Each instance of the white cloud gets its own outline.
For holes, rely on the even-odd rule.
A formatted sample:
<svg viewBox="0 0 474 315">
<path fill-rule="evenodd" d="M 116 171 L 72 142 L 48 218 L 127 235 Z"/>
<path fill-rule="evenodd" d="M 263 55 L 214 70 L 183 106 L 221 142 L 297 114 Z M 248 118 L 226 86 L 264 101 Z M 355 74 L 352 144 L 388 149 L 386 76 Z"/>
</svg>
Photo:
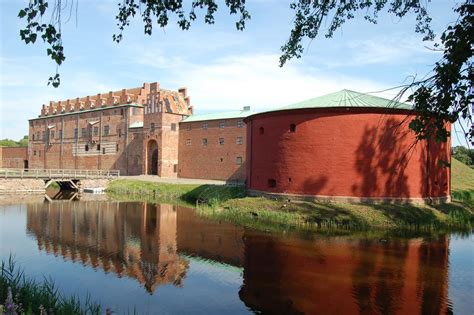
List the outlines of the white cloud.
<svg viewBox="0 0 474 315">
<path fill-rule="evenodd" d="M 140 64 L 146 63 L 160 71 L 165 71 L 165 73 L 160 73 L 162 78 L 166 78 L 166 83 L 175 85 L 169 88 L 176 88 L 182 85 L 187 86 L 196 112 L 214 110 L 233 110 L 249 105 L 254 108 L 263 109 L 278 107 L 346 88 L 362 92 L 377 91 L 387 88 L 380 83 L 355 77 L 350 77 L 332 72 L 314 73 L 296 63 L 286 66 L 282 68 L 278 67 L 278 55 L 268 54 L 262 54 L 224 57 L 206 64 L 194 64 L 181 60 L 175 63 L 173 58 L 167 59 L 163 56 L 156 54 L 155 59 L 143 58 L 138 58 Z M 154 54 L 149 51 L 146 55 Z"/>
</svg>

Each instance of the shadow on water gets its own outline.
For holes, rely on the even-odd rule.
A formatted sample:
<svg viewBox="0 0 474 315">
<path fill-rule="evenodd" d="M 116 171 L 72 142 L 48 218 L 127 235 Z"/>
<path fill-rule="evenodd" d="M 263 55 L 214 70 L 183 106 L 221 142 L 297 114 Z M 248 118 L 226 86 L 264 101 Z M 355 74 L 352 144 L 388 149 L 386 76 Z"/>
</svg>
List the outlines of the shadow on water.
<svg viewBox="0 0 474 315">
<path fill-rule="evenodd" d="M 180 299 L 180 291 L 194 286 L 195 294 L 208 290 L 217 282 L 226 280 L 214 269 L 204 274 L 200 268 L 198 285 L 191 279 L 197 264 L 235 270 L 240 281 L 233 284 L 236 296 L 250 311 L 267 314 L 347 314 L 364 313 L 387 314 L 450 314 L 448 295 L 448 261 L 449 239 L 446 235 L 412 234 L 402 238 L 395 234 L 328 236 L 309 233 L 302 235 L 297 233 L 277 234 L 260 232 L 206 219 L 197 215 L 193 209 L 174 205 L 131 202 L 82 201 L 76 202 L 54 201 L 27 205 L 26 224 L 28 234 L 35 239 L 38 251 L 64 258 L 64 264 L 77 263 L 112 276 L 131 279 L 141 287 L 144 295 L 158 297 L 157 292 L 172 287 L 179 291 L 166 291 L 169 299 Z M 213 291 L 212 302 L 206 303 L 209 314 L 220 303 L 225 303 L 226 299 L 220 299 L 219 292 Z M 114 289 L 109 287 L 110 292 L 103 292 L 108 296 L 114 296 Z M 62 277 L 59 269 L 54 277 Z M 193 303 L 182 299 L 179 303 Z M 142 303 L 142 299 L 129 303 Z M 328 211 L 336 205 L 328 205 Z"/>
</svg>

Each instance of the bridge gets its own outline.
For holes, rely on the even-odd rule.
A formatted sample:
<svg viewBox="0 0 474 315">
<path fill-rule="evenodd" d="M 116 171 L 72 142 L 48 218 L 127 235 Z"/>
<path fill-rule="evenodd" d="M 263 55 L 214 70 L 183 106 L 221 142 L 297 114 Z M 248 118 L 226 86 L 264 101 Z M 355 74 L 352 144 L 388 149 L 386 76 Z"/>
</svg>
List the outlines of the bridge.
<svg viewBox="0 0 474 315">
<path fill-rule="evenodd" d="M 67 188 L 76 190 L 80 190 L 80 180 L 91 179 L 113 179 L 120 176 L 120 170 L 89 170 L 67 169 L 27 169 L 5 168 L 0 168 L 0 178 L 9 179 L 41 179 L 45 181 L 45 188 L 46 188 L 55 181 L 62 188 Z"/>
</svg>

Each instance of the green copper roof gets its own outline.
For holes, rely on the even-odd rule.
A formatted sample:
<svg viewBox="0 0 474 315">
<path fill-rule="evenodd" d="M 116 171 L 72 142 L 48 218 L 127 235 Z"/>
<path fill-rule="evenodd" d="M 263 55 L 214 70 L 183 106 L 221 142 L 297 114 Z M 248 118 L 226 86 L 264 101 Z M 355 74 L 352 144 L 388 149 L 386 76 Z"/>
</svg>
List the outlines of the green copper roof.
<svg viewBox="0 0 474 315">
<path fill-rule="evenodd" d="M 181 122 L 195 122 L 197 121 L 216 120 L 230 119 L 245 118 L 255 113 L 249 108 L 251 107 L 244 107 L 244 109 L 237 111 L 221 112 L 209 114 L 197 115 L 193 115 L 186 118 Z"/>
<path fill-rule="evenodd" d="M 351 107 L 364 108 L 391 108 L 408 110 L 413 109 L 410 104 L 398 102 L 380 97 L 348 90 L 343 90 L 332 93 L 283 107 L 276 110 L 289 110 L 294 109 L 317 108 Z"/>
<path fill-rule="evenodd" d="M 143 125 L 143 121 L 138 121 L 136 122 L 135 122 L 131 124 L 130 124 L 129 128 L 142 128 L 144 124 Z"/>
</svg>

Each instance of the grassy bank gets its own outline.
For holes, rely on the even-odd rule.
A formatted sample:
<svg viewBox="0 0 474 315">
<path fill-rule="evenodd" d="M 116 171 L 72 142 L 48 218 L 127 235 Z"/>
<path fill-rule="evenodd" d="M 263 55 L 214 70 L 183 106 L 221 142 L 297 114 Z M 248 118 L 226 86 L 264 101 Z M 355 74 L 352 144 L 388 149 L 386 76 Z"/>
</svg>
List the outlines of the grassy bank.
<svg viewBox="0 0 474 315">
<path fill-rule="evenodd" d="M 468 166 L 452 158 L 452 170 L 451 174 L 452 192 L 452 196 L 453 200 L 462 202 L 471 206 L 474 206 L 474 170 Z"/>
<path fill-rule="evenodd" d="M 74 296 L 66 297 L 60 294 L 53 281 L 45 279 L 41 284 L 26 277 L 21 269 L 16 266 L 14 260 L 10 259 L 1 263 L 0 276 L 0 314 L 62 314 L 66 315 L 75 314 L 102 314 L 100 305 L 88 299 L 82 302 Z"/>
<path fill-rule="evenodd" d="M 300 229 L 333 228 L 365 229 L 372 228 L 445 229 L 463 229 L 472 227 L 474 223 L 474 211 L 472 206 L 474 187 L 474 170 L 453 159 L 452 180 L 453 202 L 449 204 L 439 205 L 373 204 L 345 204 L 320 202 L 279 200 L 259 197 L 246 197 L 243 188 L 239 187 L 204 185 L 185 185 L 159 184 L 140 181 L 120 180 L 113 182 L 108 189 L 110 193 L 120 199 L 148 201 L 179 201 L 194 205 L 199 205 L 198 210 L 201 215 L 217 220 L 222 220 L 262 230 L 276 230 L 296 228 Z"/>
</svg>

